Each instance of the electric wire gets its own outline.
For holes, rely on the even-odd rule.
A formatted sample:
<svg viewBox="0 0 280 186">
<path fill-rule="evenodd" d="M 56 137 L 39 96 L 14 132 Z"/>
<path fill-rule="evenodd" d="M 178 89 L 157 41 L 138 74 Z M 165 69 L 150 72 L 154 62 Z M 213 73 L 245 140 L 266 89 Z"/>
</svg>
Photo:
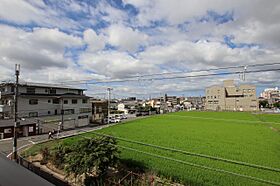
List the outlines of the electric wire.
<svg viewBox="0 0 280 186">
<path fill-rule="evenodd" d="M 93 131 L 92 133 L 98 135 L 105 136 L 118 139 L 119 140 L 128 142 L 141 145 L 155 148 L 163 150 L 167 150 L 173 152 L 178 152 L 186 155 L 200 157 L 214 160 L 221 161 L 229 163 L 234 164 L 245 166 L 253 168 L 261 169 L 276 172 L 280 172 L 280 169 L 261 165 L 246 163 L 248 162 L 243 162 L 235 160 L 226 159 L 208 155 L 190 152 L 172 148 L 155 145 L 141 142 L 124 138 L 103 134 L 96 132 Z"/>
<path fill-rule="evenodd" d="M 231 175 L 248 179 L 259 182 L 268 184 L 275 185 L 279 186 L 280 184 L 279 182 L 276 182 L 255 177 L 247 175 L 237 173 L 221 169 L 214 168 L 206 166 L 193 163 L 169 157 L 164 157 L 166 156 L 159 155 L 152 153 L 139 150 L 133 148 L 127 147 L 120 145 L 116 145 L 119 147 L 128 150 L 143 154 L 155 157 L 161 159 L 163 159 L 186 165 L 191 166 L 202 169 L 227 174 Z"/>
</svg>

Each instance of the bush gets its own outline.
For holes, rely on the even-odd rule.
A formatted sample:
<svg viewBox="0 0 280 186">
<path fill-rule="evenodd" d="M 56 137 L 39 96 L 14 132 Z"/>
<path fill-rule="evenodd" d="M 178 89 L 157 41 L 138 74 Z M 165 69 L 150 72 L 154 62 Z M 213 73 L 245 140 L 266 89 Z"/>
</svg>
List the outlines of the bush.
<svg viewBox="0 0 280 186">
<path fill-rule="evenodd" d="M 42 160 L 40 162 L 41 165 L 43 165 L 47 164 L 50 159 L 51 155 L 50 154 L 49 148 L 45 147 L 41 149 L 40 152 L 42 155 Z"/>
<path fill-rule="evenodd" d="M 63 169 L 64 168 L 65 160 L 65 156 L 69 151 L 70 153 L 70 147 L 67 145 L 61 143 L 57 145 L 53 150 L 51 154 L 51 156 L 50 160 L 54 166 L 60 169 Z"/>
<path fill-rule="evenodd" d="M 76 177 L 80 176 L 84 174 L 87 179 L 85 180 L 85 184 L 89 185 L 97 183 L 100 183 L 105 176 L 109 167 L 116 167 L 119 160 L 119 152 L 118 152 L 115 139 L 110 137 L 96 137 L 96 138 L 80 140 L 68 149 L 70 151 L 65 156 L 65 170 L 68 175 L 72 174 Z"/>
</svg>

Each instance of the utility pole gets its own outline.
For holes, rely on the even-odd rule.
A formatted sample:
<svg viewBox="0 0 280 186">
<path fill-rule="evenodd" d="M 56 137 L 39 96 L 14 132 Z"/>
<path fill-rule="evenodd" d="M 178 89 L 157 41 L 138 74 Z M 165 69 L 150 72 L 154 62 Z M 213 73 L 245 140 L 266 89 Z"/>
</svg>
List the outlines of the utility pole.
<svg viewBox="0 0 280 186">
<path fill-rule="evenodd" d="M 18 121 L 18 90 L 19 78 L 20 70 L 20 66 L 21 65 L 17 64 L 15 66 L 15 72 L 16 80 L 15 87 L 14 106 L 14 128 L 13 147 L 13 155 L 12 159 L 17 162 L 17 131 L 20 124 Z"/>
<path fill-rule="evenodd" d="M 111 91 L 114 89 L 110 88 L 107 88 L 108 94 L 108 112 L 107 123 L 109 124 L 110 110 L 110 103 Z"/>
<path fill-rule="evenodd" d="M 62 101 L 61 110 L 61 124 L 60 128 L 63 129 L 64 127 L 64 101 L 62 96 L 61 98 L 61 103 Z"/>
</svg>

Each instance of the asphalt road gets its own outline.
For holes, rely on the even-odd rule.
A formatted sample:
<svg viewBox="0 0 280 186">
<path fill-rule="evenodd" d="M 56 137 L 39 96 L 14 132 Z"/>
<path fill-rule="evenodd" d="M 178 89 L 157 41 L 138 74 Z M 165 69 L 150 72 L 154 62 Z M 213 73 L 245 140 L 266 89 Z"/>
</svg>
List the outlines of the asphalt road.
<svg viewBox="0 0 280 186">
<path fill-rule="evenodd" d="M 17 145 L 19 153 L 21 149 L 24 149 L 24 147 L 31 146 L 31 145 L 41 141 L 47 140 L 48 138 L 48 134 L 44 134 L 40 135 L 26 137 L 22 137 L 17 140 Z M 115 125 L 118 125 L 116 124 L 109 124 L 105 125 L 99 125 L 87 127 L 73 129 L 73 130 L 64 131 L 60 132 L 59 137 L 60 138 L 76 135 L 83 133 L 101 129 L 104 128 Z M 5 155 L 7 156 L 11 154 L 12 152 L 13 143 L 13 139 L 11 137 L 10 139 L 6 139 L 0 140 L 0 153 Z M 131 117 L 127 119 L 122 121 L 121 123 L 124 123 L 133 120 L 143 118 L 145 118 L 149 116 L 144 116 L 142 117 Z M 53 136 L 56 137 L 56 135 Z"/>
<path fill-rule="evenodd" d="M 22 137 L 17 140 L 18 151 L 19 151 L 23 148 L 36 143 L 37 142 L 43 141 L 48 139 L 48 134 L 43 134 L 41 135 L 32 136 L 26 137 Z M 60 138 L 70 136 L 77 135 L 81 133 L 92 131 L 107 127 L 113 125 L 111 124 L 109 125 L 103 125 L 99 126 L 87 127 L 79 128 L 71 130 L 60 132 L 59 136 Z M 12 152 L 13 143 L 13 139 L 11 138 L 7 139 L 0 140 L 0 153 L 1 153 L 7 156 Z M 53 136 L 56 137 L 56 135 Z"/>
</svg>

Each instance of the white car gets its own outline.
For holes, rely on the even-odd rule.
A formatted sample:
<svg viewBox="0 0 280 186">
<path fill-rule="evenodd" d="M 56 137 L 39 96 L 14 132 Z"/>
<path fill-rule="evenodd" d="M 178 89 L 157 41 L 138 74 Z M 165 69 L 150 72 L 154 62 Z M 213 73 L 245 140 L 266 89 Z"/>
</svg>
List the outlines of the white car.
<svg viewBox="0 0 280 186">
<path fill-rule="evenodd" d="M 127 119 L 127 117 L 124 113 L 122 116 L 121 114 L 121 119 Z"/>
<path fill-rule="evenodd" d="M 121 122 L 121 117 L 120 116 L 116 116 L 114 119 L 114 123 L 118 123 Z"/>
</svg>

